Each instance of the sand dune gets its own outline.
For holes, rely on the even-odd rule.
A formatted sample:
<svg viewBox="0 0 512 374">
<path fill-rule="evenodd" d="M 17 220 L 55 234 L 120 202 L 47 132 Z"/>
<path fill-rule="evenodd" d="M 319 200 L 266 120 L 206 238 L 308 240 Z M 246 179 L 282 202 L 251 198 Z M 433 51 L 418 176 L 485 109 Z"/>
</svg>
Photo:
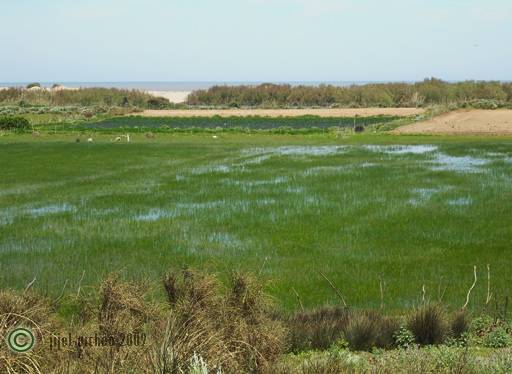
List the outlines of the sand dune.
<svg viewBox="0 0 512 374">
<path fill-rule="evenodd" d="M 490 135 L 512 135 L 512 110 L 460 110 L 435 117 L 430 120 L 404 126 L 392 131 L 396 134 L 451 134 L 455 135 L 459 134 Z"/>
</svg>

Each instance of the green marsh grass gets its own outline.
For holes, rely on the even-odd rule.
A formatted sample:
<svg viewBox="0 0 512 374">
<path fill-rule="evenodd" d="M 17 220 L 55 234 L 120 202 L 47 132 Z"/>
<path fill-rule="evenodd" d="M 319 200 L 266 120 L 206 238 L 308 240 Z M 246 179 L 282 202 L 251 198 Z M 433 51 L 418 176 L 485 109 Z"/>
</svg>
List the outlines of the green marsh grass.
<svg viewBox="0 0 512 374">
<path fill-rule="evenodd" d="M 478 266 L 479 281 L 471 295 L 469 308 L 478 308 L 486 301 L 486 264 L 490 264 L 493 294 L 500 298 L 510 294 L 512 256 L 509 251 L 512 237 L 512 144 L 510 139 L 367 136 L 338 137 L 318 134 L 309 136 L 221 134 L 216 140 L 210 135 L 158 134 L 155 140 L 133 135 L 131 143 L 112 143 L 113 135 L 86 133 L 32 136 L 16 135 L 0 136 L 0 241 L 1 287 L 24 288 L 34 277 L 36 290 L 58 296 L 67 280 L 67 289 L 75 289 L 80 282 L 94 285 L 114 270 L 130 279 L 161 278 L 168 269 L 190 266 L 215 272 L 225 279 L 234 269 L 249 271 L 271 282 L 267 290 L 287 311 L 299 308 L 294 288 L 306 308 L 340 301 L 319 271 L 325 274 L 344 296 L 350 306 L 370 308 L 381 306 L 380 279 L 384 282 L 384 306 L 390 310 L 404 310 L 421 303 L 423 285 L 426 299 L 436 301 L 440 298 L 455 309 L 460 308 L 473 281 L 473 265 Z"/>
</svg>

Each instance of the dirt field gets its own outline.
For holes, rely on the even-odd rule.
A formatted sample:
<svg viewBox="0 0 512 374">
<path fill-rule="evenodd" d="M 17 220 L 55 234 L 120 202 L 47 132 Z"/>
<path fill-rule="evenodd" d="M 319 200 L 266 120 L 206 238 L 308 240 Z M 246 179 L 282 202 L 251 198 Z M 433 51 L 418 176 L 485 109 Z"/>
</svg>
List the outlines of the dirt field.
<svg viewBox="0 0 512 374">
<path fill-rule="evenodd" d="M 337 109 L 246 109 L 209 110 L 147 110 L 142 113 L 135 114 L 150 117 L 209 117 L 218 115 L 222 117 L 239 116 L 287 117 L 291 117 L 309 115 L 313 115 L 323 117 L 351 117 L 357 115 L 363 117 L 367 116 L 384 115 L 409 116 L 423 113 L 424 109 L 414 108 L 358 108 L 354 109 L 348 108 L 341 108 Z"/>
<path fill-rule="evenodd" d="M 482 135 L 486 134 L 491 135 L 512 135 L 512 110 L 467 110 L 451 112 L 437 117 L 430 120 L 400 127 L 392 132 L 396 134 L 449 134 L 458 135 L 469 134 Z"/>
</svg>

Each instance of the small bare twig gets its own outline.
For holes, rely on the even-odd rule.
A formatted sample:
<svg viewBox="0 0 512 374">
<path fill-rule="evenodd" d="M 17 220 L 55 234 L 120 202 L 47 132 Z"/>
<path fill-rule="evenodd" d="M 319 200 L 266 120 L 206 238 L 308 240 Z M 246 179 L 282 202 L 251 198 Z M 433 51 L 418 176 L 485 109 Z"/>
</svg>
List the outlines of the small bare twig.
<svg viewBox="0 0 512 374">
<path fill-rule="evenodd" d="M 426 298 L 426 291 L 425 284 L 423 284 L 422 289 L 422 302 L 424 305 Z"/>
<path fill-rule="evenodd" d="M 60 294 L 53 302 L 55 303 L 60 300 L 63 296 L 68 283 L 68 279 L 66 279 L 62 290 Z"/>
<path fill-rule="evenodd" d="M 304 312 L 304 309 L 300 296 L 296 290 L 292 287 L 292 291 L 294 292 L 298 302 L 302 312 L 303 310 Z"/>
<path fill-rule="evenodd" d="M 319 273 L 329 284 L 336 294 L 340 299 L 345 307 L 347 307 L 346 301 L 345 300 L 341 293 L 332 282 L 328 279 L 326 275 L 320 271 L 319 272 Z"/>
<path fill-rule="evenodd" d="M 83 270 L 82 275 L 79 281 L 77 292 L 77 297 L 79 297 L 81 289 L 81 284 L 85 275 L 85 270 Z"/>
<path fill-rule="evenodd" d="M 259 270 L 258 275 L 261 275 L 268 260 L 268 256 L 266 256 L 262 265 Z"/>
<path fill-rule="evenodd" d="M 490 268 L 490 264 L 487 264 L 487 289 L 486 306 L 489 304 L 492 298 L 492 294 L 490 290 L 491 288 L 491 283 Z"/>
<path fill-rule="evenodd" d="M 441 303 L 443 299 L 447 289 L 447 286 L 443 286 L 445 287 L 441 290 L 442 286 L 442 277 L 441 280 L 438 286 L 438 302 Z"/>
<path fill-rule="evenodd" d="M 470 295 L 476 284 L 477 280 L 477 268 L 478 267 L 474 266 L 474 281 L 472 285 L 468 291 L 466 299 L 466 303 L 464 304 L 462 308 L 463 310 L 466 309 L 467 305 L 469 304 L 470 296 Z"/>
<path fill-rule="evenodd" d="M 381 274 L 379 277 L 380 294 L 381 302 L 380 309 L 384 309 L 384 282 Z"/>
<path fill-rule="evenodd" d="M 29 289 L 33 286 L 36 281 L 36 278 L 38 277 L 34 277 L 34 278 L 26 287 L 24 291 L 24 293 L 28 292 Z"/>
</svg>

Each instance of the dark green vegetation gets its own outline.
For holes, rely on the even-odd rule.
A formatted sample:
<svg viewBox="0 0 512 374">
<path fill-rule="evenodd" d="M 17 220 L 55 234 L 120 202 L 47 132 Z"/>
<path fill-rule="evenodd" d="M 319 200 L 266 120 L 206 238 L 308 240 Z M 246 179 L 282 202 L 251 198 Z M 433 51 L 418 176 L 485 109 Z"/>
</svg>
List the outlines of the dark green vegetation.
<svg viewBox="0 0 512 374">
<path fill-rule="evenodd" d="M 467 82 L 450 83 L 437 79 L 432 78 L 414 84 L 402 83 L 395 83 L 356 85 L 348 87 L 337 87 L 329 85 L 314 86 L 300 86 L 265 84 L 257 86 L 216 86 L 206 90 L 195 91 L 188 98 L 188 105 L 219 106 L 283 107 L 326 106 L 337 107 L 421 107 L 431 105 L 453 105 L 459 107 L 467 106 L 490 109 L 499 107 L 512 105 L 512 83 L 465 81 Z"/>
<path fill-rule="evenodd" d="M 336 137 L 332 135 L 290 136 L 223 134 L 214 139 L 209 134 L 189 135 L 157 134 L 154 140 L 141 134 L 132 136 L 131 143 L 114 143 L 112 134 L 82 133 L 81 143 L 74 142 L 79 135 L 6 135 L 0 138 L 0 164 L 3 168 L 0 183 L 0 286 L 22 288 L 36 276 L 36 289 L 56 295 L 68 279 L 68 287 L 76 287 L 84 271 L 84 284 L 94 284 L 113 270 L 119 270 L 124 278 L 160 278 L 167 269 L 190 265 L 215 271 L 223 277 L 233 269 L 247 270 L 271 281 L 267 289 L 287 311 L 299 308 L 296 292 L 305 308 L 340 301 L 323 274 L 335 285 L 350 307 L 374 307 L 383 303 L 387 309 L 403 311 L 422 299 L 443 301 L 452 308 L 460 308 L 473 281 L 473 266 L 477 266 L 478 281 L 472 293 L 468 309 L 480 308 L 487 296 L 486 265 L 490 264 L 492 293 L 501 303 L 510 292 L 512 257 L 509 250 L 512 237 L 512 146 L 510 139 L 498 139 L 368 136 Z M 410 146 L 392 147 L 393 142 Z"/>
<path fill-rule="evenodd" d="M 21 130 L 27 130 L 30 128 L 30 124 L 28 120 L 26 118 L 22 117 L 0 116 L 0 130 L 12 130 L 16 131 Z"/>
<path fill-rule="evenodd" d="M 115 129 L 135 131 L 138 129 L 142 131 L 150 129 L 166 131 L 172 129 L 192 130 L 209 129 L 255 130 L 290 129 L 307 129 L 313 131 L 323 131 L 333 128 L 344 128 L 358 126 L 384 125 L 399 120 L 401 117 L 391 116 L 379 116 L 356 118 L 352 117 L 330 118 L 324 118 L 315 116 L 289 117 L 276 118 L 251 116 L 245 117 L 231 117 L 227 118 L 218 116 L 201 118 L 145 117 L 130 116 L 126 117 L 109 118 L 98 122 L 67 127 L 67 129 L 88 130 L 93 130 Z"/>
</svg>

